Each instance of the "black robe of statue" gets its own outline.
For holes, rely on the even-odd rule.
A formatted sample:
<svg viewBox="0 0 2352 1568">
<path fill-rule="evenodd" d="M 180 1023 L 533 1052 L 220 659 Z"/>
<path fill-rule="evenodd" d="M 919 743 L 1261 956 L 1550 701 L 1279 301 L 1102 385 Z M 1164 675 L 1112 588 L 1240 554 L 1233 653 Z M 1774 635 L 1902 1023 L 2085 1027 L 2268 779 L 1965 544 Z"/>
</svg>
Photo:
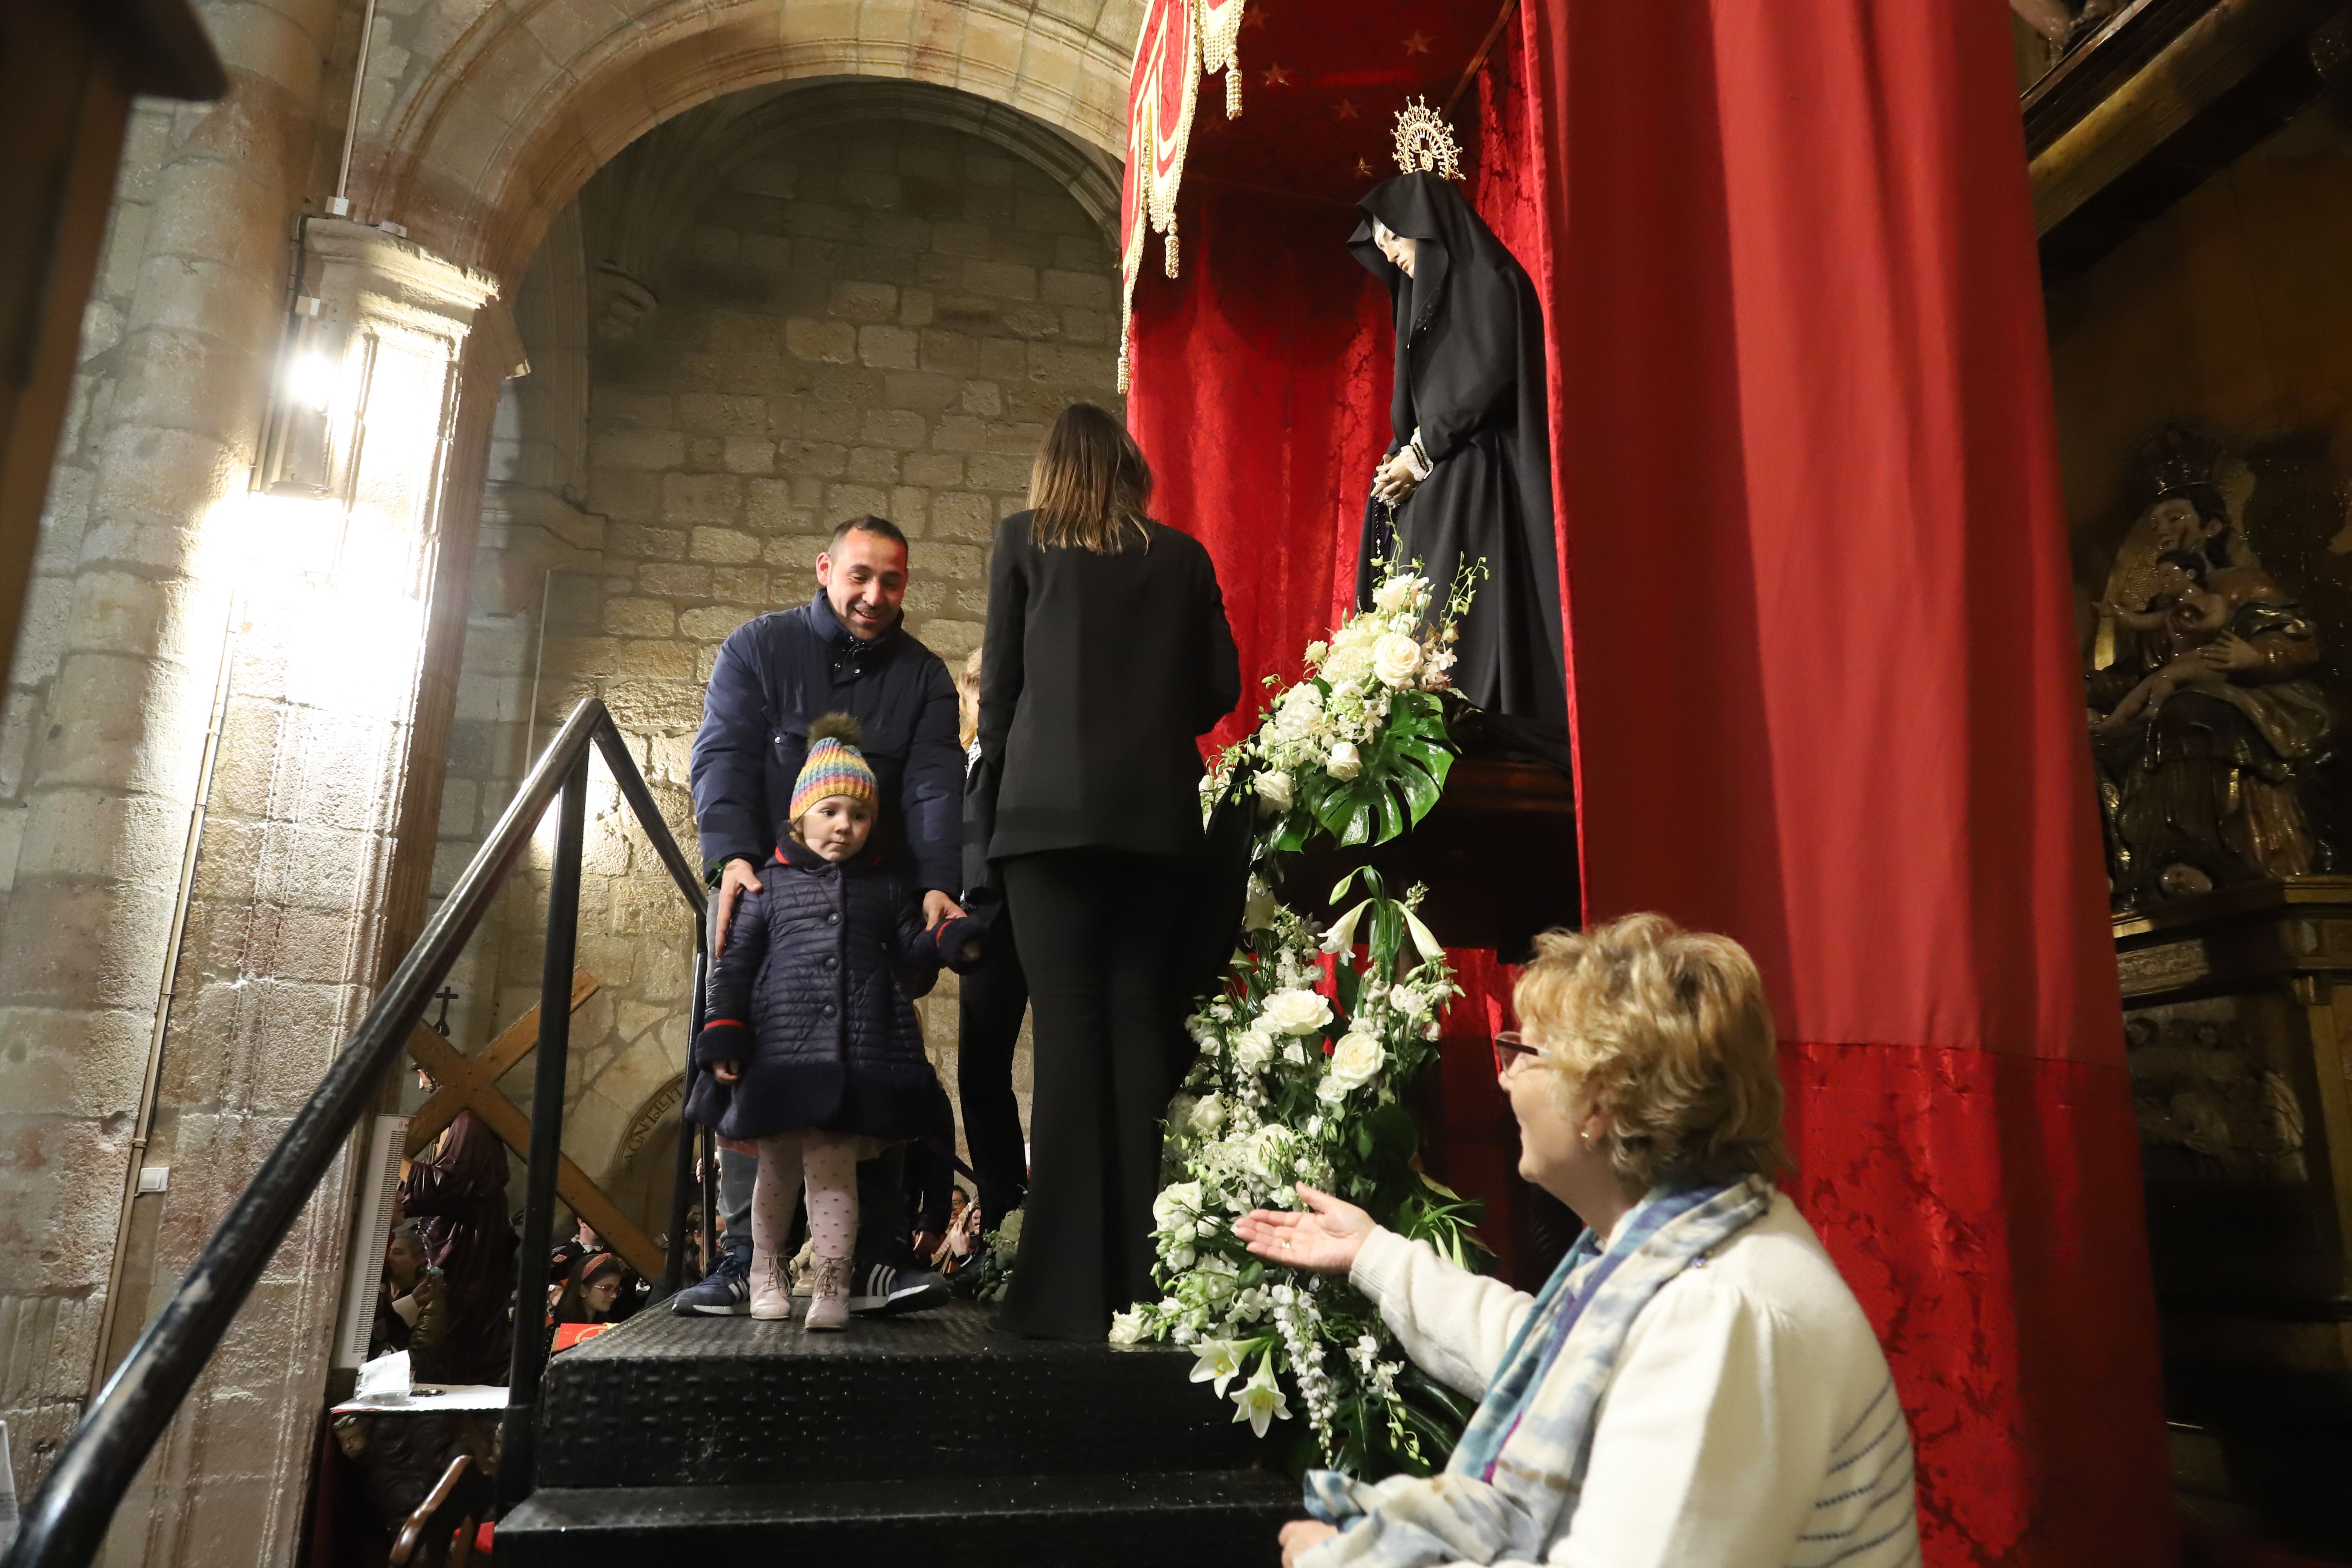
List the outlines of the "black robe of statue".
<svg viewBox="0 0 2352 1568">
<path fill-rule="evenodd" d="M 1565 751 L 1564 659 L 1549 451 L 1546 374 L 1540 309 L 1528 276 L 1452 184 L 1435 174 L 1415 173 L 1385 181 L 1358 204 L 1365 216 L 1349 247 L 1394 296 L 1397 339 L 1391 458 L 1418 432 L 1433 471 L 1395 511 L 1395 553 L 1401 561 L 1419 560 L 1441 605 L 1461 561 L 1484 557 L 1488 569 L 1462 627 L 1452 679 L 1456 690 L 1538 754 Z M 1387 542 L 1388 510 L 1375 498 L 1368 502 L 1358 572 L 1358 604 L 1368 606 L 1373 560 Z M 1373 217 L 1416 244 L 1415 273 L 1410 278 L 1382 256 L 1373 237 Z"/>
</svg>

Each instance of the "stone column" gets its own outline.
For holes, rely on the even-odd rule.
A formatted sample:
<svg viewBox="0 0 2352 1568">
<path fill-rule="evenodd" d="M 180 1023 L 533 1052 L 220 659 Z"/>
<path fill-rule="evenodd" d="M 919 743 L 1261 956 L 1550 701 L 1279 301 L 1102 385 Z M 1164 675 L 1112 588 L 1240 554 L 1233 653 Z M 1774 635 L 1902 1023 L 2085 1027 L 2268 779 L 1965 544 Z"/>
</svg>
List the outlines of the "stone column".
<svg viewBox="0 0 2352 1568">
<path fill-rule="evenodd" d="M 499 376 L 516 366 L 510 326 L 488 311 L 495 284 L 401 241 L 350 223 L 314 219 L 307 227 L 304 289 L 322 301 L 301 352 L 315 354 L 327 405 L 323 494 L 250 494 L 229 507 L 207 544 L 237 594 L 213 780 L 189 896 L 149 1163 L 175 1173 L 156 1217 L 151 1277 L 121 1280 L 151 1312 L 196 1254 L 372 999 L 376 980 L 413 933 L 431 856 L 447 697 L 427 673 L 446 548 L 470 560 L 472 517 L 445 518 L 440 503 L 457 468 L 478 493 L 478 461 Z M 331 1175 L 267 1273 L 121 1513 L 110 1562 L 215 1563 L 228 1542 L 259 1542 L 251 1561 L 290 1562 L 338 1302 L 349 1184 Z"/>
<path fill-rule="evenodd" d="M 231 93 L 215 106 L 139 110 L 131 134 L 47 513 L 0 749 L 1 873 L 11 879 L 0 940 L 0 1417 L 8 1420 L 19 1489 L 33 1480 L 81 1410 L 92 1380 L 137 1117 L 155 1031 L 226 603 L 206 584 L 200 556 L 222 499 L 243 488 L 282 321 L 289 227 L 317 143 L 321 62 L 331 51 L 337 0 L 210 0 L 200 7 L 231 78 Z"/>
<path fill-rule="evenodd" d="M 312 1089 L 422 909 L 449 703 L 449 586 L 461 597 L 474 516 L 496 387 L 520 358 L 492 282 L 373 228 L 322 219 L 307 224 L 299 292 L 321 301 L 299 343 L 324 419 L 309 447 L 310 493 L 251 487 L 260 440 L 282 359 L 290 184 L 231 206 L 214 174 L 188 178 L 175 229 L 152 238 L 97 469 L 73 598 L 26 784 L 24 845 L 0 948 L 0 1353 L 22 1484 L 33 1480 L 100 1375 L 177 1280 Z M 119 1512 L 105 1561 L 159 1564 L 292 1561 L 335 1310 L 350 1183 L 331 1175 L 269 1268 Z M 125 1201 L 132 1165 L 169 1170 L 164 1191 Z M 237 252 L 244 263 L 197 262 L 176 251 L 202 240 Z M 136 1147 L 147 1085 L 152 1088 L 152 1137 Z M 113 1331 L 98 1342 L 111 1291 Z"/>
</svg>

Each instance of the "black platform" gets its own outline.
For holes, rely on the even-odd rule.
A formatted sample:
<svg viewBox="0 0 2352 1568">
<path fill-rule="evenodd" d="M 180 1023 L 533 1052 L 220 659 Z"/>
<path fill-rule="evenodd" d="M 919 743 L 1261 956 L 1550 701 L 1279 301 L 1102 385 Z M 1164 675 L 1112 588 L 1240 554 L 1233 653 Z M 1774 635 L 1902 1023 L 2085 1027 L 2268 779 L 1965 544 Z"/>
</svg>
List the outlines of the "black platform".
<svg viewBox="0 0 2352 1568">
<path fill-rule="evenodd" d="M 540 1489 L 498 1526 L 497 1554 L 501 1564 L 578 1568 L 656 1561 L 648 1549 L 881 1549 L 965 1563 L 1274 1564 L 1280 1522 L 1299 1514 L 1297 1486 L 1267 1465 L 1287 1425 L 1263 1443 L 1233 1421 L 1234 1406 L 1188 1381 L 1191 1355 L 1169 1350 L 1025 1342 L 987 1334 L 983 1310 L 961 1304 L 898 1321 L 857 1321 L 845 1334 L 808 1336 L 798 1324 L 672 1317 L 657 1310 L 556 1357 L 548 1372 L 540 1441 Z"/>
</svg>

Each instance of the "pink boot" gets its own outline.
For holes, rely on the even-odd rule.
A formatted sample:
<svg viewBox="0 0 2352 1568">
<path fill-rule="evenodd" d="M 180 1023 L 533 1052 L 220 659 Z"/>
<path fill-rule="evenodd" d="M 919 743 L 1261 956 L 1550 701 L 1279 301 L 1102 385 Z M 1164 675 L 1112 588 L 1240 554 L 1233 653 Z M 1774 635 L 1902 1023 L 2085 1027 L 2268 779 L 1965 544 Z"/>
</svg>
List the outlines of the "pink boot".
<svg viewBox="0 0 2352 1568">
<path fill-rule="evenodd" d="M 813 1298 L 803 1322 L 809 1331 L 837 1331 L 845 1328 L 850 1317 L 847 1302 L 850 1259 L 844 1258 L 821 1258 L 816 1260 L 813 1288 Z M 758 1312 L 755 1297 L 754 1314 Z"/>
</svg>

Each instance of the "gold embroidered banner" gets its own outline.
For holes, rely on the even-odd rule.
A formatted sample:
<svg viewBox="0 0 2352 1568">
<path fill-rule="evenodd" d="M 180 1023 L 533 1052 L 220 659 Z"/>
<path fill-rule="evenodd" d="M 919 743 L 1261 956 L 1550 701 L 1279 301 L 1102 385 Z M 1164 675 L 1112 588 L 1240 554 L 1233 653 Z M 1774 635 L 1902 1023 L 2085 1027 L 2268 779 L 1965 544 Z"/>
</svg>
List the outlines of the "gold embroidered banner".
<svg viewBox="0 0 2352 1568">
<path fill-rule="evenodd" d="M 1202 74 L 1223 70 L 1226 79 L 1226 112 L 1229 119 L 1241 113 L 1241 76 L 1236 50 L 1245 0 L 1151 0 L 1139 37 L 1130 79 L 1127 154 L 1122 189 L 1122 286 L 1118 386 L 1123 393 L 1129 384 L 1129 340 L 1133 289 L 1141 263 L 1148 227 L 1164 234 L 1164 268 L 1170 279 L 1177 276 L 1179 262 L 1176 203 Z"/>
</svg>

